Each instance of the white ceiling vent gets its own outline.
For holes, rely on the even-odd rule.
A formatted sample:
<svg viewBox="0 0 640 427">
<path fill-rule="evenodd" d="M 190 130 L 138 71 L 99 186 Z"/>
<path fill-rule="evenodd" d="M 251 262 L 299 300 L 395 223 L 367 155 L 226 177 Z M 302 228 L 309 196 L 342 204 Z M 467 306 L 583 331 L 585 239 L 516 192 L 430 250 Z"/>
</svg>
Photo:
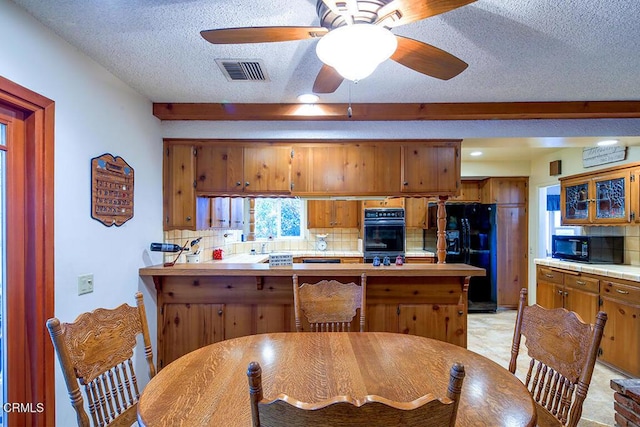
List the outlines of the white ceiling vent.
<svg viewBox="0 0 640 427">
<path fill-rule="evenodd" d="M 249 60 L 227 59 L 216 59 L 216 62 L 228 81 L 269 81 L 269 78 L 265 70 L 265 68 L 261 60 Z"/>
</svg>

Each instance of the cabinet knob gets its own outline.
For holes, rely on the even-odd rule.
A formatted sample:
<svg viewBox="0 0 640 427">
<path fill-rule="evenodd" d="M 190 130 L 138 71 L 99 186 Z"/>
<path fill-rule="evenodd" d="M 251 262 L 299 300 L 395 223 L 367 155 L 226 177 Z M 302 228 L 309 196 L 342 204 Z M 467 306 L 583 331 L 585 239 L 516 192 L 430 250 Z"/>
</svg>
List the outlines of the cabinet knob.
<svg viewBox="0 0 640 427">
<path fill-rule="evenodd" d="M 187 216 L 186 219 L 186 221 L 191 221 L 191 216 Z"/>
<path fill-rule="evenodd" d="M 245 182 L 245 186 L 249 186 L 251 184 L 248 182 L 249 181 Z"/>
<path fill-rule="evenodd" d="M 404 180 L 403 185 L 407 186 L 409 184 L 406 180 L 405 182 Z"/>
<path fill-rule="evenodd" d="M 237 181 L 236 184 L 236 186 L 241 186 L 241 182 L 239 181 Z"/>
<path fill-rule="evenodd" d="M 223 310 L 221 309 L 219 309 L 217 313 L 220 317 L 223 313 Z"/>
</svg>

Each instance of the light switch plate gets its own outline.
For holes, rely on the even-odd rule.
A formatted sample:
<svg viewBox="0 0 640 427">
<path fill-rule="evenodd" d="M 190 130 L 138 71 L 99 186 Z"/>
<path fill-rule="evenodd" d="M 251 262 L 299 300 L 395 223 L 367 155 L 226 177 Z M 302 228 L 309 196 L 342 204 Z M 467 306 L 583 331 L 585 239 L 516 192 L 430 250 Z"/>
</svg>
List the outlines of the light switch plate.
<svg viewBox="0 0 640 427">
<path fill-rule="evenodd" d="M 81 295 L 93 292 L 94 283 L 93 282 L 93 274 L 87 274 L 85 275 L 78 276 L 78 295 Z"/>
</svg>

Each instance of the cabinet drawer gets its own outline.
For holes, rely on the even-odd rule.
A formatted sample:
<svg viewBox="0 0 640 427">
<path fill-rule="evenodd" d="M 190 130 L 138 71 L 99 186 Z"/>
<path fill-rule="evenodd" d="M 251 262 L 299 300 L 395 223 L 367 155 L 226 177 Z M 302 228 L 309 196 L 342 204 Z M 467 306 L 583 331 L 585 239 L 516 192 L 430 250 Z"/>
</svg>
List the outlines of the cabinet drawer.
<svg viewBox="0 0 640 427">
<path fill-rule="evenodd" d="M 548 282 L 563 285 L 563 278 L 564 274 L 560 272 L 552 270 L 548 268 L 538 267 L 537 276 L 538 280 L 542 280 Z"/>
<path fill-rule="evenodd" d="M 575 276 L 570 274 L 565 274 L 564 281 L 564 285 L 581 290 L 597 293 L 599 292 L 599 287 L 600 282 L 598 279 L 585 277 L 580 275 Z"/>
<path fill-rule="evenodd" d="M 640 288 L 628 285 L 606 280 L 602 280 L 602 296 L 630 302 L 636 304 L 640 304 Z"/>
</svg>

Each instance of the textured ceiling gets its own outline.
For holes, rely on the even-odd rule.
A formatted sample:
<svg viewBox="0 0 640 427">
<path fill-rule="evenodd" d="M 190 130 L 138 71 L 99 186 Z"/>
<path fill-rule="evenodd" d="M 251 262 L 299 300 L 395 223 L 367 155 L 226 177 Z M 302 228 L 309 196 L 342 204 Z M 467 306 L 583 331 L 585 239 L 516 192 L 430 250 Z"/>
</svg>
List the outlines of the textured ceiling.
<svg viewBox="0 0 640 427">
<path fill-rule="evenodd" d="M 453 11 L 392 29 L 394 33 L 426 42 L 453 54 L 469 64 L 468 70 L 446 82 L 420 74 L 392 61 L 385 61 L 371 76 L 356 84 L 343 83 L 335 93 L 322 95 L 320 102 L 340 103 L 391 102 L 488 102 L 610 100 L 640 100 L 640 8 L 638 0 L 480 0 Z M 296 96 L 310 91 L 321 64 L 315 53 L 316 40 L 240 45 L 212 45 L 199 35 L 200 30 L 230 27 L 263 26 L 317 26 L 315 0 L 113 0 L 105 1 L 67 0 L 61 1 L 13 0 L 46 26 L 154 102 L 195 102 L 278 103 L 296 102 Z M 216 64 L 215 59 L 260 59 L 265 66 L 270 82 L 228 82 Z"/>
</svg>

